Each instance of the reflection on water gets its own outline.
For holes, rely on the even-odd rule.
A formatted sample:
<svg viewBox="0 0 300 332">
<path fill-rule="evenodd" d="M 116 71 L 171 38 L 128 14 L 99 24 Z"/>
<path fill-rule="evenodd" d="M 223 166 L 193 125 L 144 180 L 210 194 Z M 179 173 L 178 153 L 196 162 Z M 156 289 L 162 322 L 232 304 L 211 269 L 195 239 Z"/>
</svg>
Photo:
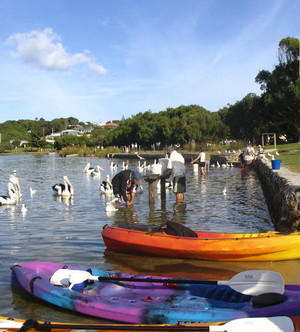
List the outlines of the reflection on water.
<svg viewBox="0 0 300 332">
<path fill-rule="evenodd" d="M 106 203 L 113 197 L 107 197 L 100 193 L 99 188 L 101 181 L 105 179 L 107 174 L 111 177 L 118 171 L 112 171 L 108 160 L 95 158 L 61 158 L 55 155 L 45 155 L 35 156 L 0 156 L 0 195 L 6 194 L 7 183 L 10 174 L 15 170 L 20 182 L 23 195 L 22 200 L 14 206 L 0 206 L 0 255 L 1 259 L 0 272 L 0 314 L 6 316 L 47 320 L 83 322 L 94 322 L 99 320 L 59 309 L 36 300 L 30 296 L 10 288 L 10 266 L 29 261 L 42 260 L 110 270 L 121 270 L 125 272 L 144 273 L 217 280 L 229 278 L 236 273 L 246 269 L 268 269 L 281 271 L 288 282 L 298 282 L 296 273 L 299 261 L 282 262 L 248 263 L 214 262 L 134 255 L 112 252 L 106 249 L 101 236 L 102 227 L 107 224 L 134 223 L 159 224 L 168 220 L 173 220 L 182 223 L 195 230 L 237 232 L 256 232 L 273 230 L 261 188 L 254 172 L 242 172 L 240 168 L 213 169 L 204 177 L 193 171 L 192 165 L 186 166 L 187 188 L 184 204 L 179 205 L 175 203 L 175 196 L 171 189 L 167 189 L 166 200 L 162 202 L 157 192 L 154 204 L 149 207 L 148 184 L 143 182 L 144 192 L 136 195 L 135 206 L 126 208 L 124 204 L 115 212 L 105 212 Z M 52 185 L 61 182 L 66 174 L 75 189 L 74 197 L 65 199 L 53 195 Z M 88 161 L 94 167 L 100 165 L 103 169 L 101 179 L 91 177 L 83 172 Z M 129 160 L 130 169 L 136 170 L 137 161 Z M 22 203 L 28 208 L 26 214 L 21 211 Z M 123 160 L 113 160 L 119 165 L 119 171 Z M 35 195 L 30 195 L 30 188 L 36 190 Z"/>
</svg>

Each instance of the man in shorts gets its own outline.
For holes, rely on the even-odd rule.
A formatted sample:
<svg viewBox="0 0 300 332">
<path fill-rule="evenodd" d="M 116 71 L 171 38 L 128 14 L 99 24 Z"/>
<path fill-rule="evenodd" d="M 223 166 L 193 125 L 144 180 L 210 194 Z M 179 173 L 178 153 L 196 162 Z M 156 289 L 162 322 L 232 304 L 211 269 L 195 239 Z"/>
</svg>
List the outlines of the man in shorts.
<svg viewBox="0 0 300 332">
<path fill-rule="evenodd" d="M 176 202 L 183 202 L 184 200 L 184 192 L 186 192 L 186 188 L 185 165 L 185 161 L 183 157 L 180 153 L 175 150 L 173 146 L 170 146 L 167 148 L 167 152 L 169 159 L 166 170 L 163 172 L 163 176 L 165 176 L 170 172 L 173 179 L 173 191 L 176 195 Z"/>
</svg>

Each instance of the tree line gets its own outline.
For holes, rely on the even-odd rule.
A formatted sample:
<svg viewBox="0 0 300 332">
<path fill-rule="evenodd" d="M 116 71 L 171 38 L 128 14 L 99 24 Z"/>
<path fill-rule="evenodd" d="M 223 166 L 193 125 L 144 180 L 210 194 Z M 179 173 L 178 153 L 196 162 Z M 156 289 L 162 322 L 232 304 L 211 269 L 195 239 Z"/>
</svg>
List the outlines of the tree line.
<svg viewBox="0 0 300 332">
<path fill-rule="evenodd" d="M 149 110 L 118 121 L 119 127 L 110 130 L 97 126 L 93 126 L 90 139 L 86 136 L 78 137 L 67 136 L 56 139 L 55 146 L 58 150 L 68 145 L 104 146 L 120 146 L 129 145 L 136 142 L 141 146 L 146 148 L 154 144 L 164 146 L 170 143 L 188 144 L 192 146 L 198 143 L 217 142 L 221 140 L 228 139 L 259 141 L 262 133 L 271 132 L 277 133 L 277 137 L 284 136 L 288 142 L 295 142 L 300 141 L 300 89 L 299 66 L 299 39 L 288 37 L 280 41 L 278 49 L 278 62 L 272 71 L 260 70 L 254 80 L 259 84 L 262 91 L 260 96 L 250 92 L 241 100 L 232 105 L 228 105 L 216 112 L 212 112 L 198 105 L 182 105 L 176 108 L 168 108 L 155 114 Z M 27 138 L 32 146 L 41 147 L 46 144 L 44 137 L 52 132 L 58 132 L 64 130 L 69 126 L 76 125 L 86 125 L 75 118 L 70 117 L 47 121 L 43 119 L 10 121 L 0 124 L 0 130 L 2 142 Z"/>
</svg>

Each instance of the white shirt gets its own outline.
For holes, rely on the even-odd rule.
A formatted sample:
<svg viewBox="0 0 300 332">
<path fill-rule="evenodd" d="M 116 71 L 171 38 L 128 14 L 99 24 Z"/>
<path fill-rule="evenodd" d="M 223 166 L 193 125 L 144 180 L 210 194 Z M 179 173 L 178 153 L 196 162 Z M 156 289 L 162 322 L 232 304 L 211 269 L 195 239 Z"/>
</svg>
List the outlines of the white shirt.
<svg viewBox="0 0 300 332">
<path fill-rule="evenodd" d="M 205 162 L 205 152 L 201 152 L 200 155 L 200 162 Z"/>
<path fill-rule="evenodd" d="M 185 164 L 184 166 L 185 161 L 182 155 L 175 150 L 173 150 L 171 154 L 168 162 L 167 169 L 172 169 L 172 174 L 171 172 L 172 177 L 183 175 L 185 172 Z"/>
</svg>

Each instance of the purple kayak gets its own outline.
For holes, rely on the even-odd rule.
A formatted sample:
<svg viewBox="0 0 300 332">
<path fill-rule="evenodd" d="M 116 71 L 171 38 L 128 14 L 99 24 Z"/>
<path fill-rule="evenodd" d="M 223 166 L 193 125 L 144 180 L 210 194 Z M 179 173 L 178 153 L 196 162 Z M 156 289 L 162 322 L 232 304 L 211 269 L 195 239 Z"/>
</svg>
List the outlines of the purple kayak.
<svg viewBox="0 0 300 332">
<path fill-rule="evenodd" d="M 300 285 L 286 285 L 282 294 L 266 291 L 267 294 L 255 295 L 244 294 L 233 289 L 232 285 L 216 284 L 195 283 L 192 279 L 180 279 L 139 275 L 85 268 L 48 262 L 30 262 L 12 267 L 11 281 L 12 285 L 22 288 L 37 298 L 60 307 L 88 315 L 121 322 L 140 324 L 175 324 L 179 322 L 220 322 L 249 317 L 294 316 L 300 316 Z"/>
</svg>

